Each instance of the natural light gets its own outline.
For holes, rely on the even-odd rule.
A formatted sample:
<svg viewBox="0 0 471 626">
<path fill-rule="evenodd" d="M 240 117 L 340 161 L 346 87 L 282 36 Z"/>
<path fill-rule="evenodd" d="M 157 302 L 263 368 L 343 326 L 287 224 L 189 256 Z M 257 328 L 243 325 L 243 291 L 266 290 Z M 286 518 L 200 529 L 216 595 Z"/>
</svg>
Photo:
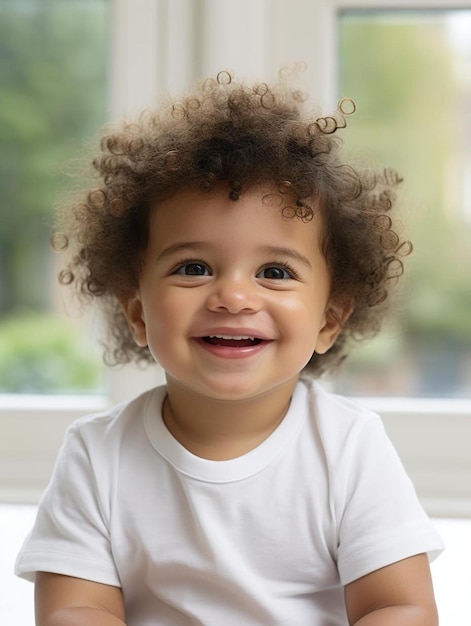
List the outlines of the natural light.
<svg viewBox="0 0 471 626">
<path fill-rule="evenodd" d="M 366 164 L 386 163 L 405 176 L 399 198 L 416 251 L 406 262 L 406 287 L 384 334 L 357 352 L 336 382 L 327 383 L 345 395 L 360 396 L 363 403 L 380 414 L 424 505 L 448 547 L 431 567 L 442 626 L 471 626 L 469 583 L 471 576 L 471 294 L 471 0 L 315 0 L 124 0 L 2 0 L 0 7 L 0 128 L 0 339 L 0 587 L 0 624 L 23 626 L 33 625 L 33 586 L 13 576 L 14 559 L 34 519 L 37 502 L 48 481 L 65 429 L 74 419 L 127 399 L 163 380 L 161 369 L 142 370 L 131 366 L 111 371 L 102 364 L 99 341 L 100 319 L 81 316 L 74 298 L 55 280 L 63 259 L 49 249 L 53 212 L 65 190 L 76 185 L 82 168 L 78 159 L 103 123 L 132 114 L 170 92 L 180 92 L 193 82 L 226 68 L 241 76 L 273 77 L 282 65 L 307 61 L 306 82 L 324 109 L 331 110 L 341 97 L 351 97 L 358 107 L 342 134 Z"/>
</svg>

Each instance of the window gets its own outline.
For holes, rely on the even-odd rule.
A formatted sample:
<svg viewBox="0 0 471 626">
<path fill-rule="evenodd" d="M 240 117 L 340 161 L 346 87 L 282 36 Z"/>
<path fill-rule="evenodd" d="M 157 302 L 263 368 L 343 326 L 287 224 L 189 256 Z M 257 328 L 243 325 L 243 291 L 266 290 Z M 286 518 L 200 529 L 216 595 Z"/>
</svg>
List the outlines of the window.
<svg viewBox="0 0 471 626">
<path fill-rule="evenodd" d="M 410 208 L 407 221 L 417 248 L 406 262 L 409 279 L 399 314 L 389 327 L 389 332 L 353 356 L 338 387 L 345 393 L 355 392 L 368 396 L 361 401 L 380 413 L 429 513 L 436 516 L 471 516 L 470 499 L 471 469 L 469 451 L 471 436 L 471 409 L 469 381 L 470 343 L 469 328 L 471 258 L 469 252 L 470 233 L 468 180 L 470 149 L 467 134 L 471 124 L 469 71 L 470 67 L 469 31 L 471 1 L 454 2 L 452 8 L 445 2 L 428 0 L 409 2 L 335 0 L 322 6 L 330 53 L 323 75 L 331 101 L 348 94 L 356 101 L 358 109 L 347 130 L 348 141 L 375 165 L 379 163 L 392 165 L 405 176 L 402 205 Z M 337 81 L 325 78 L 329 70 Z"/>
<path fill-rule="evenodd" d="M 52 228 L 53 210 L 68 174 L 64 167 L 65 162 L 74 178 L 79 164 L 72 160 L 83 148 L 84 141 L 105 121 L 107 82 L 106 76 L 107 42 L 107 6 L 105 0 L 5 0 L 0 7 L 0 80 L 2 87 L 0 98 L 0 125 L 2 132 L 0 151 L 0 300 L 0 393 L 59 393 L 96 392 L 102 387 L 103 371 L 98 353 L 87 329 L 77 321 L 77 315 L 65 316 L 63 295 L 56 287 L 57 260 L 49 251 L 48 242 Z"/>
<path fill-rule="evenodd" d="M 82 154 L 83 143 L 105 119 L 117 119 L 153 102 L 156 95 L 178 92 L 191 82 L 227 67 L 241 76 L 273 76 L 282 65 L 304 59 L 308 64 L 306 78 L 312 93 L 326 112 L 333 109 L 340 96 L 351 95 L 357 101 L 358 111 L 351 119 L 347 132 L 354 143 L 362 144 L 365 157 L 393 165 L 405 175 L 404 206 L 430 211 L 431 203 L 422 195 L 424 184 L 411 188 L 410 166 L 415 165 L 411 149 L 390 140 L 390 126 L 395 119 L 385 104 L 374 111 L 373 81 L 363 71 L 361 88 L 350 72 L 353 60 L 342 58 L 348 40 L 361 39 L 354 31 L 360 28 L 374 30 L 373 21 L 378 20 L 387 30 L 397 18 L 404 29 L 408 19 L 423 20 L 431 28 L 436 28 L 439 9 L 460 18 L 471 9 L 471 0 L 453 0 L 453 11 L 445 0 L 267 0 L 143 0 L 3 0 L 0 17 L 27 12 L 25 7 L 67 7 L 68 15 L 83 16 L 97 10 L 97 22 L 93 26 L 101 52 L 91 59 L 101 67 L 103 81 L 97 80 L 104 99 L 80 131 L 71 137 L 72 149 L 78 145 Z M 353 366 L 349 379 L 343 378 L 344 390 L 383 395 L 361 399 L 381 414 L 430 514 L 434 515 L 471 517 L 471 458 L 468 451 L 471 438 L 471 402 L 466 389 L 466 365 L 460 364 L 462 385 L 455 386 L 455 376 L 448 377 L 452 384 L 445 388 L 423 380 L 415 389 L 389 384 L 387 369 L 383 369 L 382 388 L 372 388 L 364 373 L 364 363 L 369 360 L 379 371 L 378 356 L 365 353 Z M 107 374 L 106 395 L 58 395 L 0 394 L 0 501 L 36 501 L 47 481 L 66 425 L 73 419 L 108 404 L 129 398 L 161 378 L 153 369 L 145 373 L 127 367 Z M 469 173 L 466 153 L 456 153 L 442 171 L 440 193 L 453 198 L 442 218 L 460 224 L 460 237 L 465 235 L 469 217 Z M 464 268 L 466 249 L 440 225 L 439 255 L 460 253 L 450 279 L 455 280 Z M 400 103 L 403 118 L 398 124 L 405 139 L 421 129 L 425 114 L 411 125 L 407 98 Z M 454 22 L 451 39 L 443 34 L 440 46 L 448 46 L 449 61 L 464 54 Z M 393 370 L 399 370 L 401 334 L 392 326 L 386 348 L 392 351 Z M 421 272 L 428 270 L 428 260 L 417 252 L 408 261 L 408 270 L 415 270 L 422 288 Z M 440 57 L 443 80 L 454 89 L 460 84 L 455 74 L 449 76 Z M 376 134 L 372 142 L 361 129 L 369 130 L 367 115 L 375 116 Z M 421 75 L 409 78 L 416 98 L 421 98 Z M 52 283 L 44 279 L 46 269 L 37 273 L 45 286 L 37 290 L 42 297 Z M 462 303 L 460 310 L 450 311 L 468 318 L 469 304 Z M 37 189 L 58 170 L 53 167 L 43 175 Z M 87 28 L 82 29 L 82 45 L 91 46 Z M 415 304 L 412 311 L 406 298 L 404 306 L 409 316 L 422 309 Z M 444 89 L 439 92 L 439 100 L 452 105 Z M 428 396 L 440 394 L 442 398 L 407 397 L 405 393 Z M 452 129 L 440 135 L 442 142 L 453 137 Z M 0 66 L 2 72 L 11 72 L 2 55 Z M 376 63 L 386 63 L 384 45 Z M 355 51 L 358 59 L 369 55 L 360 48 Z M 44 229 L 42 248 L 47 247 L 48 232 Z M 428 170 L 424 167 L 418 171 L 428 181 Z M 408 290 L 416 298 L 416 286 L 411 283 Z M 462 138 L 458 132 L 453 147 L 458 146 Z M 411 225 L 421 230 L 422 218 Z M 450 367 L 445 364 L 438 371 L 448 373 Z M 373 152 L 385 145 L 389 152 Z M 64 67 L 60 54 L 56 65 Z M 426 153 L 424 138 L 419 147 Z M 41 264 L 37 252 L 34 265 Z M 38 167 L 45 167 L 46 161 L 40 160 Z M 0 115 L 5 115 L 2 99 Z M 442 294 L 442 286 L 432 296 Z M 403 71 L 410 67 L 409 57 Z M 405 157 L 412 163 L 397 160 Z M 439 284 L 428 278 L 428 284 Z M 47 267 L 50 260 L 41 260 Z"/>
<path fill-rule="evenodd" d="M 349 94 L 357 103 L 357 112 L 345 132 L 348 145 L 353 145 L 370 162 L 390 165 L 405 176 L 399 193 L 406 223 L 415 247 L 413 255 L 405 261 L 405 297 L 385 333 L 363 348 L 357 349 L 339 385 L 344 392 L 368 395 L 448 397 L 471 397 L 471 197 L 469 180 L 471 164 L 471 10 L 366 10 L 342 9 L 338 15 L 339 94 Z"/>
</svg>

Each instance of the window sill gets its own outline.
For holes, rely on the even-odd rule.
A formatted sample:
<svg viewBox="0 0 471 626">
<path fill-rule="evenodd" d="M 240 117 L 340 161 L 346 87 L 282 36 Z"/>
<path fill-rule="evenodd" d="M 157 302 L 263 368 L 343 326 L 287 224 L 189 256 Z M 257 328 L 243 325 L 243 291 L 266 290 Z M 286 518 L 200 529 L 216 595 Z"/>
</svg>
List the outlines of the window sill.
<svg viewBox="0 0 471 626">
<path fill-rule="evenodd" d="M 471 517 L 471 456 L 468 451 L 471 438 L 471 399 L 368 398 L 354 398 L 363 406 L 381 415 L 387 431 L 413 481 L 421 501 L 429 514 L 436 517 Z M 36 502 L 48 481 L 66 428 L 79 417 L 105 409 L 112 402 L 104 396 L 28 396 L 0 395 L 0 430 L 2 437 L 0 441 L 0 502 Z"/>
</svg>

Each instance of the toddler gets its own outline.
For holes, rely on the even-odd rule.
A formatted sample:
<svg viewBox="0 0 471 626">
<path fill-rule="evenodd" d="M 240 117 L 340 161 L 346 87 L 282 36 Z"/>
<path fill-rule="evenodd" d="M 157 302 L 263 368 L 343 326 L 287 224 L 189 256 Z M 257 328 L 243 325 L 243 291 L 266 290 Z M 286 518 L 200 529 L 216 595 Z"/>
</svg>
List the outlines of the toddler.
<svg viewBox="0 0 471 626">
<path fill-rule="evenodd" d="M 62 234 L 54 236 L 54 246 L 72 253 L 60 281 L 74 284 L 82 298 L 99 302 L 107 320 L 106 359 L 110 362 L 157 361 L 166 373 L 166 384 L 107 411 L 81 419 L 69 429 L 49 485 L 41 501 L 36 522 L 17 559 L 17 574 L 35 581 L 37 626 L 434 626 L 438 624 L 428 561 L 442 549 L 441 541 L 419 503 L 413 487 L 385 433 L 380 418 L 348 400 L 325 391 L 317 379 L 335 369 L 346 356 L 350 339 L 373 334 L 379 327 L 391 289 L 403 271 L 403 258 L 412 250 L 393 222 L 394 189 L 400 178 L 392 171 L 373 173 L 353 168 L 342 160 L 337 132 L 355 108 L 350 100 L 341 101 L 332 117 L 318 114 L 289 80 L 245 85 L 224 71 L 181 99 L 103 133 L 100 154 L 93 162 L 98 183 L 62 210 Z"/>
</svg>

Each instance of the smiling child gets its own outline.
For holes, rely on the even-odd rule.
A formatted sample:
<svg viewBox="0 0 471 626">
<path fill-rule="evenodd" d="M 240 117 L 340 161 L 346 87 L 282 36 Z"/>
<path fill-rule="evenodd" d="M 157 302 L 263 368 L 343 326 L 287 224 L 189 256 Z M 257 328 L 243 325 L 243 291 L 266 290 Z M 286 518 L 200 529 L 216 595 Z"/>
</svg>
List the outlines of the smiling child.
<svg viewBox="0 0 471 626">
<path fill-rule="evenodd" d="M 38 626 L 241 626 L 434 626 L 438 623 L 428 563 L 443 547 L 376 415 L 345 399 L 326 392 L 316 378 L 337 368 L 349 350 L 349 339 L 376 332 L 411 246 L 399 236 L 393 218 L 394 188 L 400 178 L 390 170 L 378 173 L 355 170 L 343 161 L 336 133 L 355 106 L 343 100 L 333 116 L 319 116 L 290 83 L 245 85 L 223 71 L 180 100 L 143 114 L 137 122 L 104 131 L 100 155 L 93 161 L 99 185 L 62 211 L 64 234 L 55 238 L 56 247 L 69 248 L 73 254 L 61 282 L 74 284 L 85 299 L 99 301 L 108 321 L 107 359 L 119 363 L 144 359 L 158 362 L 166 373 L 166 384 L 103 413 L 81 419 L 69 429 L 50 484 L 41 501 L 37 521 L 18 558 L 16 573 L 35 582 Z"/>
</svg>

